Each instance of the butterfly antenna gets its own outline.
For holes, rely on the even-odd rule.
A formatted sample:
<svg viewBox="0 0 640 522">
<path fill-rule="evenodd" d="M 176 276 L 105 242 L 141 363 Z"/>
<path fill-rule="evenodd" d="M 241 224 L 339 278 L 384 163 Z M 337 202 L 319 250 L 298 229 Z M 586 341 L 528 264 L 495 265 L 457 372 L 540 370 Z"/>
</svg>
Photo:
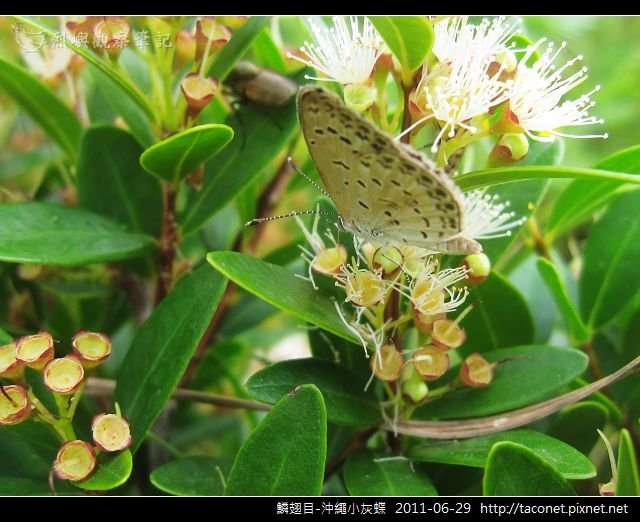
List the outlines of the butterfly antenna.
<svg viewBox="0 0 640 522">
<path fill-rule="evenodd" d="M 295 163 L 291 157 L 288 157 L 287 161 L 292 169 L 296 172 L 303 177 L 321 193 L 330 199 L 332 199 L 328 192 L 317 183 L 304 173 Z"/>
<path fill-rule="evenodd" d="M 257 218 L 253 219 L 244 225 L 249 227 L 257 225 L 265 222 L 297 216 L 313 214 L 320 215 L 329 215 L 334 216 L 338 213 L 329 212 L 314 210 L 307 210 L 305 211 L 294 211 L 287 214 L 262 218 Z"/>
</svg>

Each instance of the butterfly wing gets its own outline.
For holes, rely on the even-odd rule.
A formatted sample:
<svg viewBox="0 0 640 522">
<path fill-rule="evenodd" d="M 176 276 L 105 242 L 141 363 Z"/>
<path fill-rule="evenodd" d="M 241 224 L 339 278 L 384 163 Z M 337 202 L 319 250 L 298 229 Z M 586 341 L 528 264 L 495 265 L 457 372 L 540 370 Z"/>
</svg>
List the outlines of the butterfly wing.
<svg viewBox="0 0 640 522">
<path fill-rule="evenodd" d="M 365 237 L 373 237 L 381 241 L 412 245 L 445 252 L 480 251 L 480 245 L 474 241 L 458 238 L 462 228 L 462 197 L 459 189 L 444 172 L 411 147 L 397 143 L 360 115 L 346 108 L 338 97 L 319 87 L 303 87 L 298 94 L 298 111 L 303 133 L 316 168 L 344 221 L 351 228 Z"/>
</svg>

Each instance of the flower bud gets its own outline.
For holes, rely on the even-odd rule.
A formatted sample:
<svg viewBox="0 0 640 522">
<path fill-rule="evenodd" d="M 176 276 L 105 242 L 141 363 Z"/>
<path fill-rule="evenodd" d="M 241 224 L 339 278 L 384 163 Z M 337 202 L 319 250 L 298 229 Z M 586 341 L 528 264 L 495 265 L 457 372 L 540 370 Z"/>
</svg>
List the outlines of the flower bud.
<svg viewBox="0 0 640 522">
<path fill-rule="evenodd" d="M 404 360 L 401 353 L 391 344 L 385 344 L 379 349 L 379 354 L 375 354 L 371 359 L 371 363 L 375 376 L 384 381 L 394 381 L 399 377 L 404 364 Z"/>
<path fill-rule="evenodd" d="M 109 452 L 120 451 L 126 449 L 131 445 L 132 441 L 129 422 L 123 416 L 116 414 L 105 414 L 94 416 L 92 423 L 92 433 L 95 444 L 104 451 Z"/>
<path fill-rule="evenodd" d="M 600 483 L 598 484 L 598 488 L 600 496 L 615 496 L 615 494 L 616 484 L 614 480 L 612 480 L 606 483 Z"/>
<path fill-rule="evenodd" d="M 493 379 L 495 365 L 490 363 L 479 353 L 473 353 L 467 357 L 461 366 L 459 376 L 462 382 L 468 386 L 475 387 L 486 387 Z"/>
<path fill-rule="evenodd" d="M 412 361 L 418 373 L 426 380 L 434 380 L 439 378 L 448 370 L 450 363 L 449 357 L 445 352 L 434 345 L 426 345 L 415 352 Z"/>
<path fill-rule="evenodd" d="M 3 386 L 0 395 L 0 425 L 12 425 L 17 424 L 27 419 L 31 410 L 28 398 L 28 392 L 23 386 L 17 385 Z"/>
<path fill-rule="evenodd" d="M 181 31 L 177 33 L 176 42 L 176 53 L 175 57 L 177 70 L 181 70 L 186 64 L 191 62 L 195 59 L 196 47 L 196 40 L 194 35 L 187 31 Z"/>
<path fill-rule="evenodd" d="M 39 371 L 43 369 L 47 363 L 53 359 L 54 353 L 54 348 L 53 339 L 50 332 L 42 331 L 37 334 L 19 338 L 16 342 L 16 358 L 32 368 Z"/>
<path fill-rule="evenodd" d="M 17 273 L 20 278 L 26 281 L 34 281 L 39 279 L 46 271 L 46 267 L 44 265 L 36 264 L 26 263 L 18 265 L 17 269 Z"/>
<path fill-rule="evenodd" d="M 467 281 L 472 285 L 476 285 L 485 281 L 491 273 L 491 263 L 487 255 L 483 253 L 471 254 L 466 256 L 460 265 L 467 270 Z"/>
<path fill-rule="evenodd" d="M 81 330 L 73 338 L 72 342 L 73 352 L 85 369 L 89 369 L 97 366 L 106 360 L 111 353 L 111 343 L 109 337 L 103 334 Z"/>
<path fill-rule="evenodd" d="M 78 481 L 86 479 L 94 470 L 96 463 L 96 455 L 93 447 L 87 442 L 80 440 L 75 440 L 64 443 L 60 448 L 53 465 L 53 470 L 57 477 L 64 480 Z"/>
<path fill-rule="evenodd" d="M 49 362 L 44 369 L 44 384 L 51 392 L 63 395 L 67 395 L 75 393 L 82 384 L 84 377 L 84 370 L 82 365 L 78 359 L 74 356 L 66 356 L 66 357 L 55 359 Z"/>
<path fill-rule="evenodd" d="M 379 274 L 366 270 L 356 269 L 347 273 L 346 277 L 345 286 L 347 293 L 347 300 L 351 302 L 356 306 L 367 307 L 375 305 L 383 301 L 386 291 L 384 283 Z"/>
<path fill-rule="evenodd" d="M 418 310 L 414 309 L 414 324 L 419 332 L 431 335 L 433 322 L 440 319 L 443 319 L 447 316 L 443 313 L 435 314 L 433 315 L 420 313 Z"/>
<path fill-rule="evenodd" d="M 445 351 L 457 348 L 463 344 L 466 338 L 466 334 L 459 326 L 457 322 L 449 319 L 440 319 L 433 322 L 431 336 L 432 334 L 432 342 L 440 348 Z"/>
<path fill-rule="evenodd" d="M 398 273 L 404 261 L 403 255 L 398 248 L 391 246 L 379 248 L 376 250 L 372 260 L 374 269 L 381 269 L 385 276 L 392 276 Z"/>
<path fill-rule="evenodd" d="M 187 102 L 189 115 L 194 118 L 213 98 L 218 91 L 219 83 L 217 79 L 213 78 L 205 78 L 196 73 L 190 73 L 181 81 L 180 86 L 184 97 Z"/>
<path fill-rule="evenodd" d="M 217 19 L 219 23 L 227 27 L 233 31 L 240 29 L 241 27 L 245 25 L 249 18 L 248 16 L 218 16 Z"/>
<path fill-rule="evenodd" d="M 341 273 L 341 268 L 345 265 L 347 258 L 347 251 L 344 245 L 339 244 L 334 247 L 324 249 L 318 252 L 315 257 L 311 266 L 312 266 L 313 270 L 325 275 L 333 275 Z"/>
<path fill-rule="evenodd" d="M 345 105 L 349 108 L 357 112 L 364 112 L 372 106 L 376 98 L 376 91 L 374 88 L 361 84 L 349 84 L 344 87 L 344 93 Z"/>
<path fill-rule="evenodd" d="M 428 395 L 428 387 L 422 377 L 417 372 L 414 365 L 406 365 L 402 373 L 402 391 L 406 401 L 407 400 L 414 404 L 417 404 L 423 401 Z"/>
<path fill-rule="evenodd" d="M 16 346 L 14 342 L 0 347 L 0 377 L 12 380 L 21 379 L 24 373 L 24 362 L 16 358 Z"/>
<path fill-rule="evenodd" d="M 228 42 L 231 37 L 231 31 L 226 27 L 216 22 L 214 17 L 205 17 L 196 23 L 196 30 L 195 34 L 196 42 L 196 62 L 200 62 L 203 58 L 207 47 L 209 50 L 209 54 L 214 53 Z"/>
<path fill-rule="evenodd" d="M 491 166 L 496 166 L 509 165 L 520 161 L 526 157 L 529 149 L 529 142 L 526 136 L 520 133 L 510 133 L 506 134 L 502 134 L 498 139 L 490 154 L 489 160 Z"/>
<path fill-rule="evenodd" d="M 104 17 L 93 26 L 93 47 L 97 49 L 102 48 L 106 50 L 112 57 L 117 57 L 128 44 L 130 40 L 131 30 L 131 26 L 120 17 Z"/>
<path fill-rule="evenodd" d="M 368 265 L 371 267 L 373 266 L 373 258 L 377 250 L 376 246 L 371 243 L 367 242 L 363 243 L 360 250 Z"/>
</svg>

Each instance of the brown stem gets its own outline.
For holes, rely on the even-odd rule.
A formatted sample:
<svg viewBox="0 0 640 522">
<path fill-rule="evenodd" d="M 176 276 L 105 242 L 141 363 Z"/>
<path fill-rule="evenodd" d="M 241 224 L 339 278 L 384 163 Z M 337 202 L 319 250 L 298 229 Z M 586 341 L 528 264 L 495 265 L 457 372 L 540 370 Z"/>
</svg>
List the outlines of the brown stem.
<svg viewBox="0 0 640 522">
<path fill-rule="evenodd" d="M 293 173 L 289 165 L 287 153 L 287 156 L 280 165 L 276 174 L 259 196 L 256 206 L 256 219 L 268 217 L 273 211 L 279 201 L 287 186 Z M 253 255 L 266 229 L 267 222 L 262 222 L 254 227 L 254 231 L 246 245 L 245 252 Z"/>
<path fill-rule="evenodd" d="M 410 108 L 410 93 L 414 90 L 421 75 L 422 68 L 419 68 L 414 75 L 412 80 L 409 85 L 402 84 L 403 94 L 404 94 L 403 109 L 403 114 L 401 132 L 404 132 L 412 124 Z M 410 132 L 400 137 L 400 142 L 407 144 L 410 142 Z"/>
<path fill-rule="evenodd" d="M 374 427 L 361 432 L 357 433 L 347 444 L 338 455 L 327 464 L 325 470 L 324 479 L 326 480 L 342 466 L 350 454 L 365 446 L 366 443 L 369 438 L 379 430 Z"/>
<path fill-rule="evenodd" d="M 177 226 L 175 216 L 175 209 L 177 193 L 175 188 L 167 182 L 162 182 L 163 196 L 163 215 L 162 234 L 159 247 L 159 272 L 157 284 L 156 299 L 156 304 L 160 302 L 171 290 L 173 283 L 173 265 L 177 248 Z"/>
<path fill-rule="evenodd" d="M 551 255 L 549 251 L 548 246 L 538 226 L 537 222 L 533 216 L 528 220 L 528 226 L 533 238 L 534 244 L 534 248 L 536 252 L 539 256 L 543 257 L 550 261 L 552 261 Z"/>
</svg>

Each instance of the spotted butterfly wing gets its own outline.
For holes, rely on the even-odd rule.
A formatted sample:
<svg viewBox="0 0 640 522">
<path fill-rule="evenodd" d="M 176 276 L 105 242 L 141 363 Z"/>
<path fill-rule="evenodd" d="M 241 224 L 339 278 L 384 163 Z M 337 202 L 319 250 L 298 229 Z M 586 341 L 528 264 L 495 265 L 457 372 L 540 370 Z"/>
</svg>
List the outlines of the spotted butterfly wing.
<svg viewBox="0 0 640 522">
<path fill-rule="evenodd" d="M 444 172 L 411 147 L 394 142 L 390 137 L 360 115 L 345 107 L 337 96 L 319 87 L 304 87 L 298 93 L 298 112 L 301 126 L 308 148 L 322 181 L 341 215 L 345 228 L 366 239 L 386 243 L 405 244 L 447 253 L 468 253 L 481 251 L 480 245 L 473 240 L 462 236 L 463 202 L 460 190 Z"/>
</svg>

